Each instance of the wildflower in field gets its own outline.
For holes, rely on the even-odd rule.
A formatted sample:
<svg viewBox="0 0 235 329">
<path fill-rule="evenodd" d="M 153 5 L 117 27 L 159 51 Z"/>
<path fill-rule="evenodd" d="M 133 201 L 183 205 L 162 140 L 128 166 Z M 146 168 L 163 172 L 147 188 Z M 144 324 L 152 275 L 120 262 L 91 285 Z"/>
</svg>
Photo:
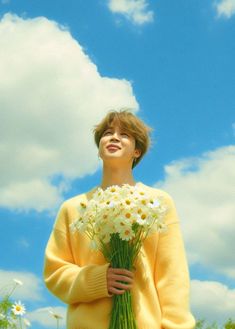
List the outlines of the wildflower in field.
<svg viewBox="0 0 235 329">
<path fill-rule="evenodd" d="M 49 310 L 49 313 L 56 319 L 63 319 L 63 317 L 56 313 L 52 310 Z"/>
<path fill-rule="evenodd" d="M 57 313 L 56 313 L 51 309 L 50 308 L 49 313 L 56 319 L 57 329 L 59 328 L 59 321 L 64 318 L 61 316 Z"/>
<path fill-rule="evenodd" d="M 25 312 L 25 306 L 19 301 L 17 302 L 15 302 L 12 306 L 12 310 L 15 315 L 20 315 L 21 317 L 24 313 L 25 315 L 26 310 Z"/>
<path fill-rule="evenodd" d="M 22 286 L 23 284 L 23 282 L 17 279 L 13 279 L 14 282 L 18 285 Z"/>
</svg>

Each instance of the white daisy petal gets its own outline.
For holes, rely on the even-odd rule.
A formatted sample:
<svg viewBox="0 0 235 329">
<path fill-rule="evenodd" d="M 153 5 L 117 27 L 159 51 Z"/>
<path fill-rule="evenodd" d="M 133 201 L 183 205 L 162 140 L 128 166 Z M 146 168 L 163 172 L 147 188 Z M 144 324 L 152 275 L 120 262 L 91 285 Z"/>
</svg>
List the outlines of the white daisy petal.
<svg viewBox="0 0 235 329">
<path fill-rule="evenodd" d="M 15 302 L 12 306 L 12 311 L 15 315 L 19 315 L 21 316 L 25 314 L 26 312 L 26 310 L 24 304 L 21 303 L 21 301 L 17 301 L 19 302 Z"/>
<path fill-rule="evenodd" d="M 14 282 L 18 285 L 22 286 L 23 284 L 23 282 L 17 279 L 13 279 Z"/>
</svg>

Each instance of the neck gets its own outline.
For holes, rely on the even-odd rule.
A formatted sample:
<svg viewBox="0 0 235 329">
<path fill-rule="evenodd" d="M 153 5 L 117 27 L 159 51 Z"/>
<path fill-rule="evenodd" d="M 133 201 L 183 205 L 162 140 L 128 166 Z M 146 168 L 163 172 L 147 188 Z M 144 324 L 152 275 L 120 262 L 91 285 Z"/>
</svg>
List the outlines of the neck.
<svg viewBox="0 0 235 329">
<path fill-rule="evenodd" d="M 133 176 L 131 168 L 130 170 L 123 170 L 123 168 L 117 168 L 104 167 L 103 172 L 102 181 L 100 185 L 101 188 L 106 188 L 109 186 L 113 185 L 117 185 L 128 184 L 133 186 L 137 183 L 136 182 Z"/>
</svg>

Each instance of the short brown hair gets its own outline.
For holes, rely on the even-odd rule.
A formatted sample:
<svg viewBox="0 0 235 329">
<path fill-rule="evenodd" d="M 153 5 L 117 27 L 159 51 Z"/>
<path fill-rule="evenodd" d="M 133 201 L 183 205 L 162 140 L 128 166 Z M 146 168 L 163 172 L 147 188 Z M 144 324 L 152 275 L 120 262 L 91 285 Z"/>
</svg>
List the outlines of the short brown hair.
<svg viewBox="0 0 235 329">
<path fill-rule="evenodd" d="M 152 144 L 149 134 L 154 130 L 150 126 L 146 125 L 143 121 L 132 113 L 131 113 L 129 109 L 122 109 L 118 111 L 114 110 L 110 110 L 100 123 L 96 125 L 93 131 L 95 143 L 98 149 L 99 147 L 99 143 L 104 131 L 111 126 L 112 122 L 116 122 L 117 121 L 121 128 L 126 130 L 134 137 L 135 141 L 135 148 L 141 150 L 141 155 L 134 162 L 133 160 L 132 169 L 138 164 Z"/>
</svg>

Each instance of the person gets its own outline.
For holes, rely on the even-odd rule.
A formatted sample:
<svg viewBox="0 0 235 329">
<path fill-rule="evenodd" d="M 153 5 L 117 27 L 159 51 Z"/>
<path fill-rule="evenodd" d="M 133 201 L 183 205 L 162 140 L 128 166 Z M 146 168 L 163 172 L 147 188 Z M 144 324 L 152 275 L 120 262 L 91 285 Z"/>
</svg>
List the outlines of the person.
<svg viewBox="0 0 235 329">
<path fill-rule="evenodd" d="M 128 109 L 124 109 L 117 111 L 109 111 L 103 119 L 93 130 L 95 143 L 99 151 L 99 156 L 103 162 L 103 172 L 101 184 L 88 191 L 64 201 L 60 208 L 45 250 L 44 275 L 44 280 L 47 287 L 55 296 L 68 305 L 67 312 L 67 329 L 108 329 L 112 304 L 112 295 L 117 294 L 122 294 L 130 289 L 133 297 L 133 307 L 138 329 L 191 329 L 195 327 L 195 320 L 190 310 L 190 279 L 186 255 L 179 220 L 174 202 L 170 194 L 165 191 L 147 185 L 140 181 L 136 182 L 133 173 L 133 169 L 141 160 L 151 145 L 150 133 L 152 129 Z M 155 197 L 163 196 L 167 202 L 168 210 L 165 221 L 168 226 L 167 233 L 154 233 L 145 240 L 137 258 L 134 271 L 112 267 L 105 259 L 100 251 L 95 251 L 90 248 L 88 236 L 79 232 L 72 233 L 68 226 L 78 217 L 77 207 L 79 203 L 89 201 L 98 187 L 104 190 L 111 185 L 120 185 L 126 184 L 139 187 Z"/>
</svg>

